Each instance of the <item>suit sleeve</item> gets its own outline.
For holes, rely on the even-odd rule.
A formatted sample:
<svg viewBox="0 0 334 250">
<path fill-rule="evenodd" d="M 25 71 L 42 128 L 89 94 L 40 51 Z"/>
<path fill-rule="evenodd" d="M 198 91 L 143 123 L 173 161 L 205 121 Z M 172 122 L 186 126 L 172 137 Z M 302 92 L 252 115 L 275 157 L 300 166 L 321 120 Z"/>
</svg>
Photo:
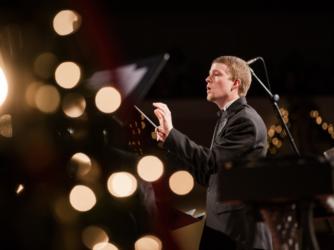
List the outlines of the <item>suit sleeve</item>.
<svg viewBox="0 0 334 250">
<path fill-rule="evenodd" d="M 256 133 L 255 127 L 251 120 L 243 117 L 234 120 L 233 123 L 229 124 L 223 132 L 216 137 L 212 150 L 197 144 L 175 128 L 172 129 L 163 146 L 180 159 L 186 163 L 188 169 L 193 175 L 198 183 L 207 186 L 210 175 L 217 172 L 218 168 L 224 166 L 225 163 L 236 160 L 252 149 L 255 141 Z"/>
</svg>

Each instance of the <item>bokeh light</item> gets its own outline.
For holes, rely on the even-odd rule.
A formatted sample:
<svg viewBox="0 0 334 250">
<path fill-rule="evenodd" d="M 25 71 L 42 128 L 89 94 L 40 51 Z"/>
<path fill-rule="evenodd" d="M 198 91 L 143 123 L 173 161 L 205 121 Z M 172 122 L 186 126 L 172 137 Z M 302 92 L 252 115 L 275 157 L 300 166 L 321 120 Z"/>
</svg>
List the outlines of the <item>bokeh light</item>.
<svg viewBox="0 0 334 250">
<path fill-rule="evenodd" d="M 276 146 L 277 146 L 277 145 L 279 141 L 280 140 L 276 137 L 275 136 L 272 140 L 272 144 Z"/>
<path fill-rule="evenodd" d="M 328 128 L 328 124 L 325 122 L 323 122 L 322 125 L 323 130 L 327 130 Z"/>
<path fill-rule="evenodd" d="M 121 96 L 118 90 L 112 87 L 102 87 L 97 93 L 95 97 L 95 102 L 96 106 L 101 112 L 106 113 L 110 113 L 114 112 L 120 107 L 121 103 Z"/>
<path fill-rule="evenodd" d="M 98 243 L 95 245 L 94 246 L 92 250 L 118 250 L 118 248 L 116 246 L 109 242 L 101 242 L 103 243 Z"/>
<path fill-rule="evenodd" d="M 12 119 L 11 115 L 9 114 L 5 114 L 1 116 L 0 117 L 0 135 L 7 138 L 11 138 L 13 136 Z"/>
<path fill-rule="evenodd" d="M 74 93 L 70 93 L 72 94 L 67 94 L 64 98 L 62 102 L 62 107 L 63 111 L 68 117 L 75 118 L 80 117 L 84 112 L 86 107 L 86 103 L 85 99 L 82 95 Z"/>
<path fill-rule="evenodd" d="M 21 184 L 19 184 L 16 190 L 16 194 L 18 195 L 22 193 L 24 189 L 24 186 Z"/>
<path fill-rule="evenodd" d="M 35 104 L 36 99 L 36 95 L 37 91 L 43 84 L 42 82 L 36 81 L 35 82 L 31 82 L 28 86 L 25 92 L 25 99 L 28 105 L 32 107 L 36 107 L 36 102 Z"/>
<path fill-rule="evenodd" d="M 96 197 L 94 193 L 91 189 L 86 186 L 82 185 L 77 185 L 71 190 L 70 195 L 69 197 L 71 206 L 75 209 L 82 212 L 88 211 L 93 208 L 96 203 Z"/>
<path fill-rule="evenodd" d="M 81 24 L 81 19 L 80 15 L 76 12 L 72 10 L 62 10 L 56 14 L 53 20 L 53 27 L 56 33 L 61 36 L 69 35 L 78 30 Z"/>
<path fill-rule="evenodd" d="M 313 118 L 317 118 L 315 117 L 319 116 L 319 112 L 316 110 L 311 110 L 310 112 L 310 116 Z"/>
<path fill-rule="evenodd" d="M 153 235 L 146 235 L 142 237 L 135 242 L 135 250 L 161 250 L 162 248 L 162 243 L 160 239 Z"/>
<path fill-rule="evenodd" d="M 182 170 L 174 173 L 173 173 L 169 179 L 169 186 L 170 188 L 175 194 L 180 195 L 185 195 L 187 194 L 193 189 L 194 185 L 194 180 L 192 176 L 189 172 Z"/>
<path fill-rule="evenodd" d="M 3 104 L 6 99 L 8 92 L 8 84 L 7 79 L 4 72 L 2 68 L 0 66 L 0 107 Z"/>
<path fill-rule="evenodd" d="M 66 89 L 70 89 L 74 87 L 78 84 L 81 77 L 81 70 L 78 64 L 68 61 L 62 63 L 57 66 L 55 73 L 55 79 L 58 85 Z"/>
<path fill-rule="evenodd" d="M 140 177 L 144 180 L 150 182 L 156 181 L 157 180 L 162 176 L 164 168 L 162 161 L 157 157 L 155 156 L 149 155 L 141 158 L 137 166 L 137 172 Z"/>
<path fill-rule="evenodd" d="M 131 174 L 127 172 L 119 172 L 111 174 L 111 175 L 108 179 L 107 183 L 107 187 L 110 193 L 114 196 L 120 198 L 127 197 L 131 195 L 136 191 L 137 187 L 137 181 L 135 177 Z"/>
<path fill-rule="evenodd" d="M 59 105 L 60 101 L 60 95 L 58 91 L 54 86 L 50 85 L 42 85 L 37 89 L 35 97 L 35 104 L 38 109 L 42 112 L 47 113 L 52 113 L 56 111 Z"/>
<path fill-rule="evenodd" d="M 83 231 L 81 237 L 82 235 L 82 240 L 85 246 L 90 249 L 93 249 L 94 246 L 99 243 L 107 243 L 109 240 L 109 238 L 107 234 L 101 227 L 95 226 L 87 226 Z"/>
<path fill-rule="evenodd" d="M 70 162 L 72 169 L 76 172 L 78 176 L 83 176 L 89 173 L 89 172 L 92 168 L 92 163 L 90 157 L 85 154 L 81 152 L 77 152 L 79 153 L 76 153 L 71 157 Z"/>
</svg>

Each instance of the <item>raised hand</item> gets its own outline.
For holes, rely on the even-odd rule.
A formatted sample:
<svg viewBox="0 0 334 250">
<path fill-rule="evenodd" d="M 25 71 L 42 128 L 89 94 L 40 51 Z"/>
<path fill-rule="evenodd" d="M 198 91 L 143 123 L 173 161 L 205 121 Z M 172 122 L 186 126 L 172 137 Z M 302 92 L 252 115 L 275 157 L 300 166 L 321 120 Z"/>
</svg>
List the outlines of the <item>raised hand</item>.
<svg viewBox="0 0 334 250">
<path fill-rule="evenodd" d="M 173 127 L 172 122 L 172 116 L 170 111 L 167 105 L 163 103 L 159 102 L 158 102 L 153 103 L 154 108 L 155 106 L 154 113 L 159 121 L 159 126 L 156 130 L 157 136 L 157 140 L 160 141 L 164 142 L 165 140 L 168 136 Z"/>
</svg>

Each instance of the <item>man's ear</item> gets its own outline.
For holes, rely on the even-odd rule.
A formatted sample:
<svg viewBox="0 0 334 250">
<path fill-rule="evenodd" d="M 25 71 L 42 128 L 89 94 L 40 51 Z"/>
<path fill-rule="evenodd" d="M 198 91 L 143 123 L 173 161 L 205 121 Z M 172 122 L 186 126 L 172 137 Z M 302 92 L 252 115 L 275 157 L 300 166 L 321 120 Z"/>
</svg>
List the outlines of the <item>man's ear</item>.
<svg viewBox="0 0 334 250">
<path fill-rule="evenodd" d="M 235 79 L 237 80 L 234 80 L 233 84 L 232 89 L 235 89 L 235 87 L 238 91 L 241 83 L 239 79 Z"/>
</svg>

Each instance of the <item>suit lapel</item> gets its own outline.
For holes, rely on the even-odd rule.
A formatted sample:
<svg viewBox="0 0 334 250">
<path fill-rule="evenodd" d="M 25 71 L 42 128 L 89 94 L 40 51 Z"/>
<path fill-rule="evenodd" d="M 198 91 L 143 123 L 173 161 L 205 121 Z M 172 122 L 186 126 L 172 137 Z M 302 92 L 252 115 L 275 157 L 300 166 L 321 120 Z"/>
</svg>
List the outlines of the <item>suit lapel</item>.
<svg viewBox="0 0 334 250">
<path fill-rule="evenodd" d="M 216 136 L 220 134 L 223 130 L 228 120 L 228 114 L 226 110 L 225 112 L 223 112 L 219 122 L 217 131 Z"/>
<path fill-rule="evenodd" d="M 215 138 L 220 134 L 221 134 L 225 127 L 230 117 L 231 117 L 241 109 L 248 104 L 245 98 L 246 97 L 241 97 L 233 103 L 231 105 L 226 111 L 218 111 L 218 115 L 220 116 L 216 124 L 213 135 L 211 143 L 210 150 L 211 150 L 214 144 Z"/>
</svg>

